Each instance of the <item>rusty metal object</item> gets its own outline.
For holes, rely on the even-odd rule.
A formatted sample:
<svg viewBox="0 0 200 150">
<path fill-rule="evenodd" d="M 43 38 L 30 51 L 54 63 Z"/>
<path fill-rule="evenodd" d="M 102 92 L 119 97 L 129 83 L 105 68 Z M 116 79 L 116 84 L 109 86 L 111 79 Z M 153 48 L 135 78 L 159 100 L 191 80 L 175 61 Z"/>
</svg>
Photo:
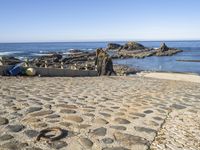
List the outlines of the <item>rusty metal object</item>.
<svg viewBox="0 0 200 150">
<path fill-rule="evenodd" d="M 49 142 L 61 139 L 63 137 L 63 133 L 64 134 L 62 129 L 58 127 L 51 127 L 53 128 L 48 128 L 41 130 L 39 134 L 36 139 L 36 142 L 40 141 L 42 139 L 48 142 Z M 56 135 L 52 137 L 45 134 L 49 133 L 50 132 L 55 132 L 59 134 L 54 134 Z"/>
</svg>

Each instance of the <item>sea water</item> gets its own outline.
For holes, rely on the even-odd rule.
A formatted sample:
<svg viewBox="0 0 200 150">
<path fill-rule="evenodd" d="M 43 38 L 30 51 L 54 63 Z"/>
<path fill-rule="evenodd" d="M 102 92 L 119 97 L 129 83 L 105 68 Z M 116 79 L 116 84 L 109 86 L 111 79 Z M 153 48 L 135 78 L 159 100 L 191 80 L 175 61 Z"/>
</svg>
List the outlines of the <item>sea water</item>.
<svg viewBox="0 0 200 150">
<path fill-rule="evenodd" d="M 155 56 L 142 59 L 133 59 L 135 58 L 114 60 L 114 64 L 123 64 L 143 70 L 152 71 L 156 71 L 179 72 L 185 72 L 196 73 L 200 74 L 200 62 L 182 62 L 176 60 L 200 60 L 200 41 L 164 41 L 170 47 L 181 49 L 184 51 L 173 56 L 169 56 L 157 57 Z M 0 56 L 6 55 L 9 56 L 14 56 L 19 58 L 30 57 L 35 57 L 47 54 L 53 52 L 58 52 L 67 53 L 69 50 L 76 49 L 88 51 L 94 51 L 95 49 L 100 47 L 105 48 L 109 42 L 49 42 L 47 43 L 0 43 Z M 162 41 L 142 41 L 138 43 L 140 43 L 147 47 L 154 48 L 159 48 Z M 113 42 L 116 43 L 123 44 L 127 42 Z"/>
</svg>

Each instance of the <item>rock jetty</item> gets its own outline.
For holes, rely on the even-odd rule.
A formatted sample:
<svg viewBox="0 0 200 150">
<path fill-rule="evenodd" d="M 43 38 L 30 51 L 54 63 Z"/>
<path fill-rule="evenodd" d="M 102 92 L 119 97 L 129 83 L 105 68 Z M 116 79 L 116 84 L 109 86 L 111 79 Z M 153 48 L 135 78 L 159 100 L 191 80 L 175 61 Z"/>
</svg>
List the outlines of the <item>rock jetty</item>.
<svg viewBox="0 0 200 150">
<path fill-rule="evenodd" d="M 166 47 L 168 46 L 164 43 L 162 43 L 160 48 L 158 49 L 150 48 L 146 47 L 139 43 L 135 42 L 129 42 L 127 43 L 119 48 L 118 47 L 118 51 L 114 51 L 112 50 L 116 50 L 117 49 L 112 49 L 110 48 L 114 48 L 113 43 L 111 45 L 109 44 L 108 43 L 107 50 L 112 51 L 113 51 L 113 54 L 112 58 L 116 59 L 121 58 L 136 58 L 141 59 L 146 57 L 155 56 L 171 56 L 180 52 L 182 52 L 182 50 Z"/>
</svg>

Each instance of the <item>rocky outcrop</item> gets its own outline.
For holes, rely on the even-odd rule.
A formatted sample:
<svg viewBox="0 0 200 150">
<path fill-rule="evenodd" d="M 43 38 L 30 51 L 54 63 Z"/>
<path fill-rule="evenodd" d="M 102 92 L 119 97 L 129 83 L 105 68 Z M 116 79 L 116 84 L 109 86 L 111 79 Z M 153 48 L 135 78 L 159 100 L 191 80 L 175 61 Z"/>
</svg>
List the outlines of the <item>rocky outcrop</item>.
<svg viewBox="0 0 200 150">
<path fill-rule="evenodd" d="M 45 64 L 49 64 L 49 66 L 55 65 L 56 63 L 60 63 L 62 58 L 62 55 L 57 53 L 53 53 L 45 56 L 43 56 L 36 58 L 31 62 L 29 62 L 33 64 L 32 65 L 39 67 L 45 67 Z"/>
<path fill-rule="evenodd" d="M 22 61 L 14 57 L 10 56 L 2 56 L 4 57 L 0 57 L 0 63 L 3 65 L 15 65 L 22 62 Z"/>
<path fill-rule="evenodd" d="M 133 74 L 135 74 L 141 70 L 138 70 L 134 68 L 132 68 L 126 65 L 118 65 L 116 64 L 113 66 L 115 71 L 117 75 L 122 76 Z"/>
<path fill-rule="evenodd" d="M 126 50 L 130 51 L 135 50 L 142 50 L 146 48 L 141 44 L 136 42 L 129 42 L 127 43 L 123 46 L 122 50 Z"/>
<path fill-rule="evenodd" d="M 158 51 L 163 52 L 170 50 L 169 49 L 164 42 L 163 44 L 162 42 L 160 49 L 159 47 Z"/>
<path fill-rule="evenodd" d="M 123 46 L 119 44 L 113 43 L 109 43 L 107 46 L 107 50 L 118 50 L 122 48 Z"/>
<path fill-rule="evenodd" d="M 173 48 L 169 48 L 165 43 L 162 43 L 160 47 L 157 51 L 155 55 L 158 56 L 171 56 L 180 52 L 182 52 L 182 50 L 177 49 Z"/>
<path fill-rule="evenodd" d="M 96 52 L 96 57 L 95 64 L 97 67 L 98 74 L 99 76 L 104 75 L 109 75 L 116 74 L 113 68 L 113 64 L 112 59 L 104 50 L 100 48 L 101 49 L 97 49 Z"/>
<path fill-rule="evenodd" d="M 157 49 L 149 48 L 148 48 L 139 43 L 135 42 L 127 42 L 122 48 L 116 52 L 116 51 L 113 52 L 112 57 L 113 59 L 117 59 L 122 58 L 120 59 L 127 58 L 135 58 L 142 59 L 146 57 L 155 56 L 171 56 L 177 53 L 178 53 L 183 51 L 178 49 L 173 48 L 169 48 L 165 43 L 162 43 L 160 48 L 156 50 Z"/>
</svg>

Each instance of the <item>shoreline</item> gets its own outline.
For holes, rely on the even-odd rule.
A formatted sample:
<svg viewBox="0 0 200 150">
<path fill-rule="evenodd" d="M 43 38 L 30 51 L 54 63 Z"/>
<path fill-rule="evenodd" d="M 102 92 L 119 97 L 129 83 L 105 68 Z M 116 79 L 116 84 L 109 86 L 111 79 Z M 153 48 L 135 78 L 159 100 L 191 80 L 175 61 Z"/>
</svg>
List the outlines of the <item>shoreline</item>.
<svg viewBox="0 0 200 150">
<path fill-rule="evenodd" d="M 161 79 L 168 80 L 183 81 L 189 82 L 200 83 L 200 75 L 195 73 L 190 73 L 174 72 L 153 72 L 143 71 L 139 73 L 137 73 L 138 76 L 152 78 Z"/>
</svg>

